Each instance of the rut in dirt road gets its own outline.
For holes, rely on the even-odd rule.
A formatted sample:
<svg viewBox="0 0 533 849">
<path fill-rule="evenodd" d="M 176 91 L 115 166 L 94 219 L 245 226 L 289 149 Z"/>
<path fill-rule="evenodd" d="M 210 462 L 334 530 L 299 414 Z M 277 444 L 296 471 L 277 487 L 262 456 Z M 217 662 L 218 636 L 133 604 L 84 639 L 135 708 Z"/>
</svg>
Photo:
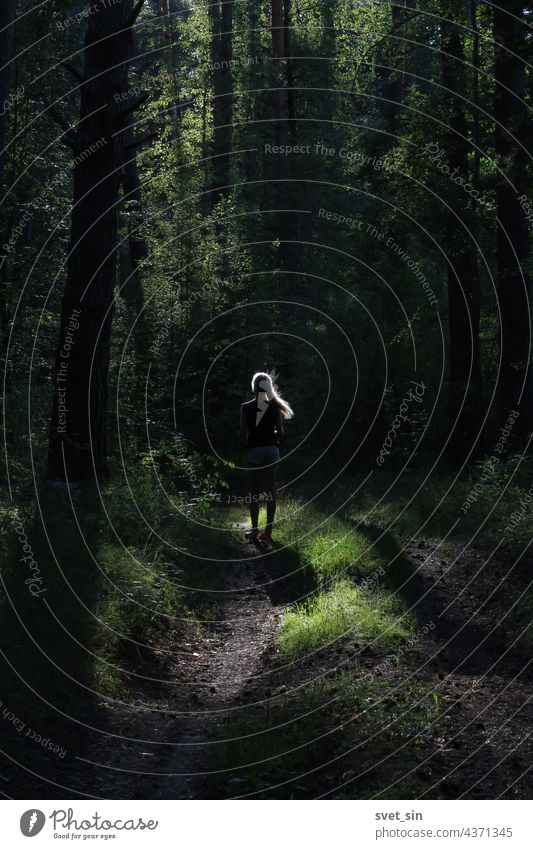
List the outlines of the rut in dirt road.
<svg viewBox="0 0 533 849">
<path fill-rule="evenodd" d="M 194 686 L 188 688 L 189 711 L 178 719 L 173 737 L 179 741 L 168 761 L 168 778 L 161 778 L 155 792 L 155 798 L 201 798 L 215 743 L 224 739 L 225 725 L 242 706 L 242 698 L 262 675 L 268 675 L 268 669 L 263 667 L 262 661 L 266 653 L 273 648 L 278 618 L 296 592 L 293 582 L 283 574 L 283 555 L 274 551 L 266 551 L 263 555 L 254 548 L 243 543 L 238 553 L 242 560 L 226 572 L 222 581 L 218 621 L 209 627 L 210 637 L 218 646 L 218 650 L 206 656 L 210 659 L 194 677 Z M 177 697 L 180 702 L 185 697 L 180 689 Z"/>
<path fill-rule="evenodd" d="M 402 551 L 381 549 L 381 557 L 390 564 L 386 591 L 403 597 L 417 619 L 419 639 L 406 647 L 400 666 L 391 654 L 352 632 L 293 664 L 282 657 L 276 636 L 282 613 L 314 588 L 289 549 L 261 552 L 241 542 L 226 562 L 215 566 L 210 593 L 219 606 L 211 624 L 174 631 L 163 645 L 171 649 L 174 657 L 159 689 L 140 694 L 137 710 L 115 718 L 116 739 L 91 759 L 106 766 L 107 781 L 97 789 L 104 798 L 190 799 L 251 797 L 268 798 L 365 798 L 386 791 L 392 799 L 405 781 L 416 798 L 526 797 L 529 785 L 527 774 L 531 761 L 531 688 L 530 655 L 520 643 L 507 652 L 513 640 L 503 631 L 509 599 L 518 598 L 529 579 L 529 567 L 516 574 L 504 597 L 494 591 L 503 569 L 485 569 L 485 558 L 479 551 L 443 558 L 435 541 L 417 540 Z M 379 546 L 380 529 L 366 530 Z M 344 695 L 343 675 L 353 682 Z M 146 676 L 154 675 L 153 665 L 146 666 Z M 132 715 L 141 723 L 134 727 Z"/>
</svg>

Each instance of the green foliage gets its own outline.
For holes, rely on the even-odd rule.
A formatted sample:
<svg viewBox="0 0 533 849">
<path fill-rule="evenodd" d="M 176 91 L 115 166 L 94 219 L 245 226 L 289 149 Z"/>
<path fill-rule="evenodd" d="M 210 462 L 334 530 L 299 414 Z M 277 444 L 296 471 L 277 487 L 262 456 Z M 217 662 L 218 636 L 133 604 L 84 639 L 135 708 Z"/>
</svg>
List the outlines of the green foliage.
<svg viewBox="0 0 533 849">
<path fill-rule="evenodd" d="M 251 796 L 259 798 L 316 798 L 324 789 L 322 770 L 327 763 L 332 786 L 342 785 L 337 798 L 414 798 L 424 787 L 415 767 L 424 759 L 429 723 L 436 719 L 433 698 L 421 687 L 379 679 L 359 679 L 348 673 L 338 673 L 314 682 L 286 698 L 281 693 L 265 705 L 259 715 L 252 718 L 236 715 L 229 720 L 224 731 L 225 742 L 213 753 L 212 768 L 221 771 L 212 781 L 214 791 L 230 797 Z M 406 778 L 406 762 L 411 766 Z"/>
<path fill-rule="evenodd" d="M 305 504 L 302 500 L 288 498 L 281 501 L 277 516 L 276 537 L 279 543 L 289 547 L 291 551 L 296 553 L 302 568 L 310 567 L 319 586 L 324 587 L 336 579 L 349 576 L 363 578 L 385 569 L 386 565 L 373 548 L 366 537 L 353 523 L 336 515 L 331 516 L 313 505 Z"/>
<path fill-rule="evenodd" d="M 399 612 L 399 606 L 388 593 L 363 590 L 345 580 L 336 582 L 329 591 L 320 593 L 295 609 L 285 614 L 278 638 L 282 650 L 291 657 L 302 657 L 319 648 L 330 645 L 337 639 L 352 638 L 358 643 L 369 641 L 374 642 L 382 648 L 393 651 L 405 641 L 412 631 L 412 624 L 407 617 Z"/>
<path fill-rule="evenodd" d="M 130 547 L 126 550 L 117 545 L 105 544 L 97 552 L 99 568 L 103 576 L 102 590 L 95 613 L 98 629 L 94 637 L 94 660 L 93 673 L 95 686 L 99 692 L 108 695 L 125 694 L 134 680 L 123 666 L 134 664 L 153 646 L 158 647 L 158 637 L 167 625 L 185 614 L 184 593 L 179 584 L 180 570 L 162 562 L 162 553 L 140 550 Z"/>
<path fill-rule="evenodd" d="M 513 433 L 495 462 L 489 461 L 499 436 L 500 309 L 493 278 L 498 264 L 496 190 L 520 160 L 495 154 L 495 58 L 492 4 L 476 4 L 475 35 L 469 4 L 320 0 L 290 2 L 287 61 L 272 61 L 271 5 L 253 0 L 232 4 L 230 191 L 215 201 L 211 191 L 217 162 L 210 4 L 169 0 L 168 19 L 157 0 L 145 3 L 135 29 L 136 48 L 128 81 L 149 95 L 134 118 L 141 199 L 120 198 L 108 401 L 109 475 L 98 488 L 56 489 L 44 483 L 58 320 L 71 246 L 72 155 L 47 104 L 53 104 L 67 126 L 78 125 L 80 88 L 61 62 L 81 68 L 87 18 L 65 28 L 60 23 L 88 9 L 80 0 L 18 1 L 11 89 L 22 92 L 4 116 L 8 135 L 0 226 L 0 245 L 19 235 L 0 266 L 0 342 L 5 394 L 2 427 L 12 500 L 6 486 L 0 498 L 0 553 L 4 591 L 0 600 L 0 636 L 16 671 L 42 694 L 63 693 L 78 679 L 84 695 L 133 697 L 139 670 L 174 627 L 201 629 L 201 620 L 217 612 L 212 597 L 221 573 L 219 558 L 234 554 L 235 512 L 217 508 L 217 499 L 241 483 L 234 468 L 239 406 L 248 396 L 252 372 L 274 369 L 296 415 L 288 425 L 281 472 L 295 496 L 281 497 L 274 534 L 281 556 L 310 593 L 282 617 L 277 647 L 287 662 L 303 658 L 334 643 L 374 644 L 383 652 L 397 653 L 413 633 L 414 622 L 390 588 L 400 574 L 398 539 L 404 543 L 427 537 L 502 547 L 510 559 L 522 557 L 533 535 L 532 462 Z M 349 781 L 359 772 L 361 748 L 393 765 L 352 792 L 370 795 L 403 773 L 402 744 L 415 764 L 419 753 L 406 742 L 440 713 L 439 695 L 376 680 L 357 682 L 357 671 L 306 687 L 256 720 L 229 720 L 227 732 L 238 740 L 224 751 L 221 770 L 238 753 L 255 766 L 230 786 L 231 793 L 263 793 L 296 771 L 306 772 L 310 743 L 319 738 L 322 762 L 339 752 L 330 729 L 338 727 L 355 751 L 335 780 Z M 446 378 L 449 356 L 449 263 L 462 255 L 448 225 L 454 211 L 464 219 L 475 242 L 480 293 L 480 351 L 483 386 L 474 406 L 489 413 L 468 465 L 459 467 L 448 455 L 453 390 Z M 442 42 L 449 11 L 460 34 L 464 88 L 455 99 L 444 86 Z M 479 203 L 456 186 L 446 168 L 459 141 L 448 129 L 456 101 L 462 103 L 466 150 L 465 185 L 482 193 Z M 14 517 L 22 522 L 45 585 L 47 605 L 37 604 L 24 583 Z M 428 386 L 423 403 L 410 406 L 383 470 L 375 462 L 412 379 Z M 273 92 L 282 80 L 291 91 L 288 104 L 288 142 L 305 150 L 282 159 L 266 150 L 280 139 Z M 511 614 L 531 645 L 529 590 Z M 145 242 L 146 258 L 135 261 L 130 240 L 133 235 Z M 418 793 L 415 779 L 391 792 L 393 797 Z M 294 784 L 293 795 L 317 795 L 317 787 Z M 527 65 L 527 105 L 531 107 L 531 68 Z M 436 302 L 430 303 L 420 279 L 430 286 Z M 531 196 L 529 172 L 520 190 Z"/>
<path fill-rule="evenodd" d="M 404 428 L 390 463 L 422 465 L 438 456 L 449 431 L 445 398 L 429 416 L 442 376 L 439 356 L 447 319 L 445 206 L 450 196 L 450 179 L 424 150 L 435 144 L 446 163 L 449 152 L 445 126 L 451 98 L 442 87 L 440 5 L 432 0 L 421 9 L 388 6 L 376 0 L 356 4 L 309 0 L 291 7 L 290 47 L 297 120 L 291 128 L 291 142 L 310 147 L 308 153 L 287 157 L 289 183 L 282 190 L 277 183 L 278 160 L 264 152 L 275 139 L 271 91 L 277 72 L 271 61 L 270 8 L 252 3 L 235 3 L 231 71 L 234 116 L 231 164 L 232 193 L 213 206 L 209 193 L 213 170 L 213 74 L 208 6 L 170 1 L 168 21 L 155 3 L 146 4 L 136 28 L 137 54 L 130 71 L 130 83 L 148 93 L 147 101 L 135 115 L 135 135 L 152 137 L 137 153 L 143 206 L 129 200 L 121 205 L 117 296 L 110 377 L 112 394 L 120 389 L 122 451 L 132 455 L 167 452 L 169 429 L 181 432 L 202 454 L 215 452 L 230 461 L 238 404 L 247 398 L 250 374 L 258 368 L 277 368 L 283 390 L 298 413 L 291 427 L 295 445 L 308 436 L 310 423 L 318 423 L 304 450 L 316 457 L 323 449 L 344 460 L 345 445 L 363 442 L 360 463 L 371 463 L 413 369 L 413 344 L 430 392 L 425 409 Z M 38 470 L 43 470 L 51 389 L 49 367 L 57 340 L 57 315 L 64 282 L 72 188 L 72 158 L 50 117 L 41 115 L 43 93 L 73 126 L 78 118 L 78 99 L 69 76 L 54 60 L 81 51 L 86 19 L 61 30 L 61 21 L 82 11 L 83 3 L 48 3 L 33 16 L 22 2 L 17 30 L 17 80 L 25 94 L 6 117 L 15 141 L 6 152 L 7 185 L 17 186 L 3 205 L 5 237 L 27 209 L 33 215 L 4 267 L 6 313 L 14 322 L 9 363 L 7 437 L 33 443 Z M 465 122 L 472 138 L 476 119 L 483 153 L 479 162 L 484 201 L 473 209 L 480 260 L 482 365 L 485 379 L 484 400 L 491 398 L 498 361 L 498 315 L 491 275 L 495 247 L 494 186 L 497 175 L 491 120 L 493 53 L 490 8 L 477 9 L 479 37 L 479 111 L 473 103 L 473 36 L 466 8 L 459 17 L 466 60 Z M 129 261 L 126 238 L 133 228 L 147 242 L 148 255 L 135 271 L 143 309 L 139 315 L 128 298 Z M 439 301 L 437 309 L 429 304 L 418 276 L 387 247 L 389 237 L 417 263 Z M 33 395 L 31 435 L 18 433 L 29 379 Z M 402 101 L 396 108 L 389 95 L 400 80 Z M 363 223 L 360 229 L 338 223 L 340 215 Z M 118 430 L 111 419 L 112 450 L 118 452 Z M 357 404 L 347 413 L 347 401 L 357 384 Z M 498 426 L 494 415 L 486 425 L 490 437 Z M 142 377 L 150 365 L 146 404 Z M 285 208 L 303 209 L 305 214 L 270 212 Z M 335 221 L 319 216 L 320 209 L 337 214 Z M 146 417 L 154 439 L 146 445 Z M 309 461 L 291 457 L 295 470 Z M 247 338 L 253 338 L 253 356 L 245 350 Z M 319 351 L 333 376 L 330 386 Z M 423 431 L 423 445 L 410 457 Z M 327 415 L 321 416 L 328 392 Z"/>
</svg>

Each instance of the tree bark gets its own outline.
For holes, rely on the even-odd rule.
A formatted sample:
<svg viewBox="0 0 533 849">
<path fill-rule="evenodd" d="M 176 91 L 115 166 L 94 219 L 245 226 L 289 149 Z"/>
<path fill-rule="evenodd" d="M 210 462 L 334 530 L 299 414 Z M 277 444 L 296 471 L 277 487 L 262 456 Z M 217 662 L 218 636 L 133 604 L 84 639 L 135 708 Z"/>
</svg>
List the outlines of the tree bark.
<svg viewBox="0 0 533 849">
<path fill-rule="evenodd" d="M 49 477 L 77 480 L 105 471 L 108 446 L 106 430 L 109 362 L 116 270 L 117 225 L 119 190 L 124 154 L 124 111 L 131 101 L 125 94 L 128 90 L 128 67 L 132 54 L 132 0 L 125 0 L 122 4 L 107 5 L 89 18 L 85 40 L 83 81 L 80 87 L 80 119 L 74 139 L 73 206 L 71 217 L 71 235 L 66 284 L 62 300 L 59 338 L 52 378 L 54 397 L 50 428 L 48 471 Z"/>
<path fill-rule="evenodd" d="M 472 30 L 472 55 L 473 77 L 472 92 L 473 114 L 474 169 L 474 173 L 473 184 L 475 189 L 479 191 L 480 181 L 481 159 L 481 153 L 480 149 L 481 145 L 480 103 L 479 79 L 480 57 L 480 45 L 478 19 L 478 0 L 471 0 L 470 9 L 470 23 Z"/>
<path fill-rule="evenodd" d="M 274 120 L 274 143 L 282 147 L 290 144 L 289 123 L 294 104 L 289 95 L 290 70 L 288 66 L 288 57 L 289 40 L 287 28 L 290 24 L 290 6 L 287 0 L 271 0 L 271 46 L 273 71 L 272 76 L 273 84 L 272 101 Z M 280 154 L 275 157 L 273 171 L 275 179 L 272 195 L 275 206 L 294 208 L 294 194 L 296 187 L 290 180 L 292 169 L 289 156 Z M 292 270 L 296 267 L 298 250 L 295 217 L 282 215 L 279 220 L 279 228 L 276 235 L 280 240 L 279 255 L 280 269 L 285 270 Z"/>
<path fill-rule="evenodd" d="M 380 159 L 390 150 L 401 127 L 402 110 L 405 94 L 405 75 L 400 67 L 405 61 L 405 50 L 400 40 L 384 38 L 377 48 L 377 72 L 381 99 L 380 106 L 380 111 L 383 116 L 383 124 L 384 134 L 377 133 L 372 143 L 372 153 Z M 404 27 L 406 20 L 406 12 L 405 3 L 398 2 L 390 7 L 390 20 L 391 34 L 398 33 L 399 38 L 404 35 Z M 399 70 L 390 70 L 397 67 Z"/>
<path fill-rule="evenodd" d="M 500 386 L 504 417 L 510 409 L 520 412 L 517 431 L 524 434 L 532 429 L 531 372 L 529 364 L 531 347 L 530 282 L 526 267 L 529 248 L 529 228 L 522 203 L 527 201 L 527 154 L 520 144 L 526 144 L 528 112 L 525 102 L 526 78 L 523 56 L 527 40 L 526 26 L 522 23 L 523 3 L 516 0 L 508 0 L 505 9 L 493 6 L 493 30 L 495 46 L 495 82 L 494 114 L 497 122 L 495 126 L 495 144 L 498 163 L 505 176 L 500 175 L 497 187 L 497 278 L 498 298 L 501 317 L 501 359 Z"/>
<path fill-rule="evenodd" d="M 16 0 L 3 0 L 0 4 L 0 129 L 0 187 L 4 190 L 5 151 L 6 145 L 7 119 L 8 110 L 4 105 L 8 99 L 10 92 L 11 66 L 13 58 L 14 34 L 14 25 L 16 10 Z"/>
<path fill-rule="evenodd" d="M 255 120 L 257 115 L 257 104 L 262 81 L 257 67 L 260 49 L 258 33 L 259 14 L 255 0 L 248 0 L 248 30 L 249 34 L 248 45 L 250 63 L 249 67 L 248 82 L 249 93 L 246 97 L 246 109 L 249 123 L 247 131 L 247 147 L 253 148 L 256 136 Z M 249 149 L 245 156 L 244 168 L 246 181 L 243 191 L 244 196 L 250 203 L 256 189 L 248 184 L 257 174 L 257 162 L 256 151 Z"/>
<path fill-rule="evenodd" d="M 286 70 L 287 90 L 287 99 L 288 129 L 291 139 L 295 139 L 296 135 L 295 106 L 294 77 L 294 70 L 292 57 L 291 40 L 291 28 L 292 0 L 284 0 L 284 50 Z"/>
<path fill-rule="evenodd" d="M 143 209 L 141 184 L 137 160 L 137 152 L 134 146 L 133 117 L 129 115 L 127 121 L 128 129 L 124 132 L 125 142 L 124 161 L 121 174 L 122 178 L 123 206 L 127 216 L 129 268 L 128 272 L 129 278 L 122 290 L 122 294 L 128 305 L 138 311 L 142 309 L 143 303 L 143 294 L 141 278 L 138 269 L 139 265 L 148 255 L 148 247 L 145 239 L 140 231 L 143 218 Z"/>
<path fill-rule="evenodd" d="M 13 58 L 14 36 L 14 24 L 16 12 L 16 0 L 3 0 L 0 4 L 0 113 L 0 176 L 0 191 L 3 197 L 6 188 L 5 181 L 5 170 L 8 116 L 8 110 L 5 105 L 10 93 L 11 67 Z M 10 319 L 10 310 L 5 265 L 6 259 L 3 255 L 0 259 L 0 354 L 4 360 Z M 0 231 L 7 239 L 8 233 L 6 217 L 2 214 L 2 224 Z"/>
<path fill-rule="evenodd" d="M 472 229 L 473 215 L 468 203 L 468 197 L 462 187 L 450 181 L 445 197 L 451 209 L 446 215 L 448 269 L 449 343 L 449 377 L 452 389 L 452 416 L 455 420 L 457 407 L 472 388 L 478 395 L 481 390 L 481 370 L 479 348 L 479 324 L 480 314 L 477 252 L 469 234 Z M 470 144 L 468 140 L 469 127 L 463 97 L 468 88 L 462 30 L 459 25 L 463 22 L 464 5 L 462 0 L 449 0 L 444 4 L 443 15 L 457 23 L 442 22 L 442 75 L 448 101 L 446 119 L 449 130 L 446 136 L 446 150 L 451 170 L 462 176 L 463 180 L 468 181 Z"/>
<path fill-rule="evenodd" d="M 273 105 L 275 124 L 275 140 L 277 145 L 288 145 L 288 101 L 284 66 L 286 41 L 284 28 L 285 20 L 285 13 L 284 0 L 272 0 L 271 9 L 271 28 L 274 80 Z"/>
<path fill-rule="evenodd" d="M 212 167 L 213 173 L 213 183 L 211 195 L 213 205 L 230 194 L 231 172 L 231 156 L 233 113 L 232 68 L 231 70 L 233 42 L 233 2 L 222 0 L 222 2 L 211 3 L 209 7 L 209 15 L 211 23 L 211 60 L 213 87 L 213 131 L 214 135 Z"/>
</svg>

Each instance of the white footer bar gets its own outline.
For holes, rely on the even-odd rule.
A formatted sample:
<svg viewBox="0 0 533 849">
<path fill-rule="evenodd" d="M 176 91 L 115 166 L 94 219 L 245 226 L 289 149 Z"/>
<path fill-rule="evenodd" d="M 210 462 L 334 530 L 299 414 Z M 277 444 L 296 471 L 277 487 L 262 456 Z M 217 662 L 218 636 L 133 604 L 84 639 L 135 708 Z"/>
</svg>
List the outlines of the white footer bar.
<svg viewBox="0 0 533 849">
<path fill-rule="evenodd" d="M 77 845 L 201 849 L 319 849 L 366 849 L 370 847 L 408 847 L 412 849 L 436 849 L 440 847 L 487 847 L 491 849 L 533 849 L 532 804 L 528 801 L 249 801 L 162 801 L 140 800 L 96 801 L 35 800 L 10 801 L 1 803 L 0 818 L 3 845 L 7 847 Z M 29 844 L 28 839 L 35 837 L 35 843 Z"/>
</svg>

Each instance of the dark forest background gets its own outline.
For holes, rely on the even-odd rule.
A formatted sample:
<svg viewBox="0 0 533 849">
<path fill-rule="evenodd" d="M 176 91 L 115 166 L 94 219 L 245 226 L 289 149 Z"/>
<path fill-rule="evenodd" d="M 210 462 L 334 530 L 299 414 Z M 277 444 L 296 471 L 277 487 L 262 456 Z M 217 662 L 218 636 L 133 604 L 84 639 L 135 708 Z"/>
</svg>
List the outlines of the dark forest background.
<svg viewBox="0 0 533 849">
<path fill-rule="evenodd" d="M 530 438 L 533 427 L 531 368 L 531 185 L 533 6 L 514 0 L 502 7 L 477 0 L 222 0 L 1 1 L 0 16 L 0 353 L 3 379 L 2 622 L 5 704 L 17 717 L 29 698 L 40 725 L 69 740 L 82 727 L 102 727 L 101 704 L 158 703 L 135 678 L 153 674 L 158 654 L 191 642 L 182 622 L 201 622 L 216 607 L 219 569 L 231 561 L 247 481 L 237 459 L 238 406 L 250 397 L 251 375 L 270 369 L 295 411 L 280 472 L 279 538 L 303 581 L 298 597 L 350 606 L 353 628 L 366 619 L 350 592 L 381 563 L 394 577 L 404 545 L 459 545 L 475 557 L 499 552 L 472 591 L 479 601 L 496 588 L 509 567 L 527 560 L 532 527 Z M 31 775 L 19 764 L 36 757 L 7 724 L 6 771 L 14 794 L 37 799 L 56 778 L 57 762 L 39 761 Z M 519 584 L 499 587 L 516 634 L 530 627 L 528 565 Z M 67 787 L 113 793 L 102 776 L 80 774 L 73 759 Z M 390 777 L 357 785 L 359 794 L 381 791 Z M 354 528 L 355 550 L 342 541 L 329 563 L 326 551 Z M 249 785 L 257 793 L 275 779 L 254 773 Z M 384 634 L 389 608 L 383 614 L 364 634 Z M 312 620 L 319 608 L 292 608 L 287 615 Z M 392 636 L 391 652 L 407 639 L 413 624 Z M 86 753 L 100 736 L 90 732 L 78 748 Z M 319 628 L 306 648 L 324 645 Z M 440 702 L 429 695 L 427 711 L 421 724 Z M 232 795 L 236 787 L 216 787 L 218 795 Z M 297 653 L 288 621 L 288 651 Z M 408 783 L 395 792 L 419 793 Z M 313 786 L 293 793 L 318 795 Z"/>
</svg>

